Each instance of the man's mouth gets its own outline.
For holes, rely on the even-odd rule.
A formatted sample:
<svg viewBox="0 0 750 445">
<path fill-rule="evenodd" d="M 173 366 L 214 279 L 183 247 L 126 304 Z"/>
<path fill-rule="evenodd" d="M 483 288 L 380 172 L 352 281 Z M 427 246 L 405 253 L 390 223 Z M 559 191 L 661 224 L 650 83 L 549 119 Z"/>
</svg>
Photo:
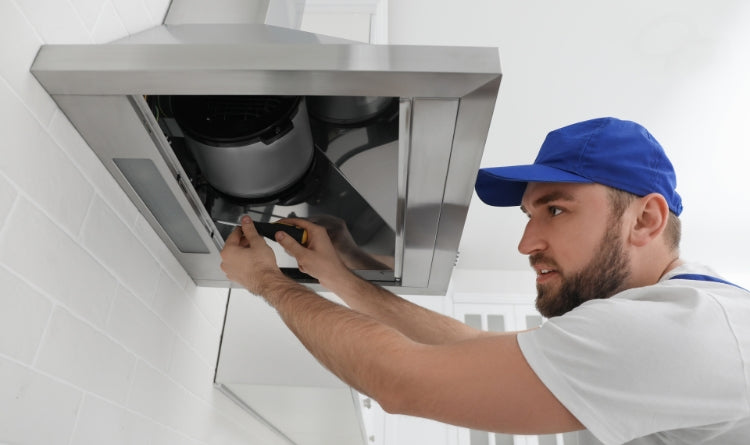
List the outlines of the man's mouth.
<svg viewBox="0 0 750 445">
<path fill-rule="evenodd" d="M 537 275 L 537 284 L 546 281 L 559 274 L 559 270 L 556 268 L 556 264 L 551 258 L 547 258 L 539 254 L 529 257 L 530 264 L 536 273 Z"/>
<path fill-rule="evenodd" d="M 537 275 L 537 283 L 542 283 L 547 281 L 551 279 L 558 274 L 557 270 L 550 268 L 535 268 Z"/>
</svg>

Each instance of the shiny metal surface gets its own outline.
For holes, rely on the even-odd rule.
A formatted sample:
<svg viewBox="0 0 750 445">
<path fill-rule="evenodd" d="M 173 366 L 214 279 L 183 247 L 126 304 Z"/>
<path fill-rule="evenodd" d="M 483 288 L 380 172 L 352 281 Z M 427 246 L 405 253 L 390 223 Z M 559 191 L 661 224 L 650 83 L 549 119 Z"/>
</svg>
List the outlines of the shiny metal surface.
<svg viewBox="0 0 750 445">
<path fill-rule="evenodd" d="M 222 192 L 240 198 L 255 198 L 277 193 L 292 185 L 302 177 L 309 168 L 313 158 L 314 148 L 306 107 L 303 101 L 291 120 L 292 129 L 281 137 L 267 144 L 262 141 L 255 141 L 246 145 L 219 146 L 206 143 L 190 137 L 185 137 L 185 143 L 200 166 L 208 182 Z"/>
<path fill-rule="evenodd" d="M 265 25 L 164 25 L 107 45 L 42 45 L 31 70 L 196 282 L 201 285 L 222 286 L 229 285 L 219 267 L 219 252 L 225 235 L 214 220 L 235 221 L 241 211 L 269 220 L 288 215 L 309 216 L 329 214 L 344 220 L 352 232 L 360 231 L 364 251 L 392 269 L 368 267 L 357 273 L 403 294 L 446 292 L 501 78 L 498 54 L 495 48 L 392 46 L 356 44 L 307 33 Z M 181 134 L 165 131 L 170 125 L 148 105 L 143 97 L 182 94 L 281 95 L 397 98 L 394 124 L 382 123 L 360 128 L 313 130 L 318 146 L 315 151 L 325 172 L 313 177 L 318 195 L 295 202 L 241 205 L 220 199 L 209 202 L 184 160 L 177 155 Z M 149 159 L 208 248 L 208 254 L 182 253 L 114 163 L 113 158 Z M 291 270 L 295 264 L 280 264 Z"/>
<path fill-rule="evenodd" d="M 407 181 L 410 165 L 411 137 L 402 137 L 399 139 L 398 152 L 397 181 L 396 237 L 395 242 L 395 252 L 394 273 L 399 279 L 403 276 L 405 240 L 404 235 L 405 221 L 407 205 L 407 192 L 408 188 Z M 412 103 L 410 99 L 402 98 L 399 104 L 399 127 L 403 134 L 412 135 L 411 125 L 412 119 Z"/>
<path fill-rule="evenodd" d="M 437 232 L 440 221 L 445 180 L 450 161 L 456 115 L 458 107 L 458 99 L 414 99 L 412 107 L 411 139 L 409 153 L 409 173 L 407 177 L 407 189 L 404 222 L 404 246 L 402 280 L 402 285 L 409 287 L 427 287 L 429 283 Z"/>
<path fill-rule="evenodd" d="M 439 288 L 447 288 L 457 257 L 457 252 L 476 178 L 476 172 L 482 158 L 482 151 L 472 149 L 472 147 L 485 147 L 488 130 L 495 105 L 494 101 L 487 101 L 488 96 L 494 97 L 497 93 L 500 82 L 500 77 L 482 86 L 460 99 L 454 135 L 454 140 L 450 163 L 446 176 L 440 221 L 437 233 L 429 285 Z M 463 120 L 461 116 L 472 116 Z"/>
<path fill-rule="evenodd" d="M 170 43 L 144 43 L 137 35 L 110 45 L 43 45 L 32 67 L 32 72 L 51 94 L 183 94 L 190 92 L 205 94 L 222 94 L 337 95 L 411 97 L 461 97 L 499 76 L 500 68 L 496 49 L 468 47 L 383 46 L 362 44 L 321 44 L 315 35 L 266 25 L 182 25 L 171 27 L 160 27 L 160 36 L 172 38 Z M 202 42 L 202 35 L 223 36 L 220 43 Z M 245 40 L 226 44 L 225 35 L 236 35 Z M 258 43 L 260 39 L 272 39 L 270 43 Z"/>
<path fill-rule="evenodd" d="M 245 24 L 262 23 L 296 29 L 300 27 L 304 10 L 306 5 L 306 0 L 215 0 L 209 2 L 204 0 L 171 0 L 163 22 L 168 25 L 193 24 Z"/>
<path fill-rule="evenodd" d="M 232 23 L 264 23 L 269 8 L 270 0 L 213 0 L 209 2 L 202 0 L 172 0 L 163 23 L 168 25 L 198 23 L 202 24 L 211 23 L 223 24 Z"/>
<path fill-rule="evenodd" d="M 361 96 L 312 96 L 308 98 L 308 106 L 311 114 L 317 118 L 326 122 L 347 125 L 356 125 L 373 118 L 381 113 L 386 109 L 393 98 L 385 97 Z"/>
</svg>

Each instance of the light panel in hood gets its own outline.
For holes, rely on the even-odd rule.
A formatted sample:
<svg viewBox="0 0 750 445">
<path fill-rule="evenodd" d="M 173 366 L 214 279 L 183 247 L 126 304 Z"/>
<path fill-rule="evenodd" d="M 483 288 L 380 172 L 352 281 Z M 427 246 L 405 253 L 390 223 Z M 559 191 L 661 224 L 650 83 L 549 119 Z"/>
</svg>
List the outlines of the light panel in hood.
<svg viewBox="0 0 750 445">
<path fill-rule="evenodd" d="M 450 277 L 501 78 L 496 48 L 383 46 L 344 42 L 308 33 L 265 25 L 165 25 L 108 45 L 43 45 L 31 70 L 198 285 L 228 286 L 220 267 L 219 254 L 229 227 L 219 221 L 234 223 L 245 212 L 262 221 L 292 215 L 306 217 L 328 214 L 344 221 L 365 252 L 390 268 L 371 265 L 357 271 L 361 276 L 403 293 L 444 293 Z M 208 193 L 204 181 L 214 188 L 195 148 L 187 145 L 184 130 L 168 104 L 173 98 L 198 95 L 220 97 L 298 97 L 308 116 L 313 145 L 311 162 L 292 184 L 281 184 L 275 196 L 234 196 L 237 192 Z M 135 182 L 142 165 L 161 178 L 157 195 Z M 190 233 L 191 243 L 205 246 L 208 252 L 182 247 L 186 241 L 175 233 Z M 293 263 L 280 264 L 288 274 L 305 281 Z M 295 187 L 298 200 L 285 202 Z M 191 230 L 173 228 L 183 220 Z M 347 120 L 356 111 L 361 112 L 359 119 Z M 380 114 L 366 115 L 381 106 Z M 277 143 L 272 137 L 264 136 L 266 142 Z"/>
</svg>

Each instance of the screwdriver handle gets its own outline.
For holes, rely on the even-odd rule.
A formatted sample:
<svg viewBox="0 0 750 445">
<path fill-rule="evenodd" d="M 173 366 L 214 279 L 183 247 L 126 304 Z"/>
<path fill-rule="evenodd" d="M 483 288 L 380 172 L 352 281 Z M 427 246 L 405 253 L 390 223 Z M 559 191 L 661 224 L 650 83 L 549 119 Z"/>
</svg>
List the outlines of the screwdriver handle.
<svg viewBox="0 0 750 445">
<path fill-rule="evenodd" d="M 280 223 L 276 223 L 258 222 L 254 221 L 254 225 L 259 234 L 275 241 L 275 237 L 274 236 L 276 232 L 281 231 L 285 232 L 299 243 L 303 245 L 307 244 L 307 230 L 298 227 Z"/>
</svg>

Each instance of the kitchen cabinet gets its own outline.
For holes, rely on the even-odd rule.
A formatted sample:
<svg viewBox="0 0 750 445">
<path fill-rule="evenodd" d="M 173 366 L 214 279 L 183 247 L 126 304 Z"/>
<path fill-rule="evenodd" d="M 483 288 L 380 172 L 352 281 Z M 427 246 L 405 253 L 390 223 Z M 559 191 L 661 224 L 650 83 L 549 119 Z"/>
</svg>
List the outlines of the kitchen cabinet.
<svg viewBox="0 0 750 445">
<path fill-rule="evenodd" d="M 367 443 L 362 412 L 361 396 L 329 372 L 310 355 L 284 324 L 273 308 L 260 298 L 244 290 L 232 289 L 228 304 L 215 381 L 219 389 L 292 444 L 301 445 L 318 445 L 329 444 L 358 445 Z"/>
</svg>

